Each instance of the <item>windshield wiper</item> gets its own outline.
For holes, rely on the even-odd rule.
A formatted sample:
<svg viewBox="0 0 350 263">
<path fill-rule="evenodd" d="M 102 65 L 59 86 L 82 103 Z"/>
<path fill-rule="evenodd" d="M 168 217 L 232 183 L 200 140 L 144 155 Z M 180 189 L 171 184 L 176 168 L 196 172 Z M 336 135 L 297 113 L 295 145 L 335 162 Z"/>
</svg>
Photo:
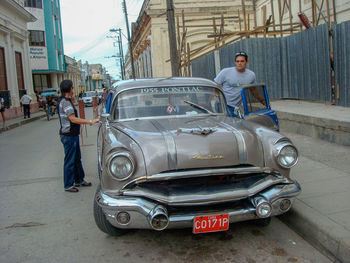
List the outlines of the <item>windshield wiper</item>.
<svg viewBox="0 0 350 263">
<path fill-rule="evenodd" d="M 203 111 L 212 115 L 216 115 L 215 113 L 209 110 L 204 107 L 190 101 L 184 100 L 184 102 L 195 108 L 197 108 Z"/>
</svg>

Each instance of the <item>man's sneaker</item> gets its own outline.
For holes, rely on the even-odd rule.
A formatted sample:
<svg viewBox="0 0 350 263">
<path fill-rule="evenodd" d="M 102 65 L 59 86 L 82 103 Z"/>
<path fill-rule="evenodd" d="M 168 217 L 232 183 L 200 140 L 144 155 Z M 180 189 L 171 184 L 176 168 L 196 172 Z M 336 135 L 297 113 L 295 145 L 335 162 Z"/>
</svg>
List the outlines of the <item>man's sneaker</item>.
<svg viewBox="0 0 350 263">
<path fill-rule="evenodd" d="M 70 192 L 79 192 L 79 189 L 73 186 L 72 187 L 65 189 L 65 191 Z"/>
<path fill-rule="evenodd" d="M 79 184 L 75 183 L 75 187 L 81 187 L 79 186 L 87 187 L 92 186 L 92 183 L 90 182 L 88 182 L 84 180 L 83 182 Z"/>
</svg>

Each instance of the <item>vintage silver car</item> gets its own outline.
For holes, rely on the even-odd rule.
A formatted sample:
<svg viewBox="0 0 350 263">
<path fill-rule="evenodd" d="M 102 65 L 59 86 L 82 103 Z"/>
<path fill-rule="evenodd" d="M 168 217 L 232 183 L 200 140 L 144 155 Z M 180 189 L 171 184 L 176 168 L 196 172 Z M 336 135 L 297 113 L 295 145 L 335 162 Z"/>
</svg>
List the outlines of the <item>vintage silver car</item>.
<svg viewBox="0 0 350 263">
<path fill-rule="evenodd" d="M 102 231 L 111 235 L 118 235 L 129 229 L 148 229 L 161 230 L 173 228 L 192 228 L 194 233 L 201 233 L 228 230 L 229 223 L 252 220 L 262 225 L 268 225 L 272 216 L 283 214 L 291 208 L 294 199 L 301 191 L 299 184 L 289 176 L 291 167 L 297 163 L 298 151 L 289 139 L 276 131 L 276 123 L 268 116 L 261 114 L 261 104 L 269 113 L 270 107 L 266 93 L 256 101 L 249 101 L 250 109 L 258 109 L 256 114 L 251 110 L 246 119 L 228 117 L 225 99 L 221 89 L 217 84 L 209 80 L 198 78 L 170 78 L 166 79 L 131 80 L 118 82 L 111 90 L 107 104 L 106 113 L 102 114 L 98 135 L 98 169 L 100 184 L 96 192 L 94 206 L 94 215 L 96 224 Z M 257 85 L 241 91 L 253 91 L 261 86 Z M 255 96 L 243 96 L 247 105 L 247 98 Z"/>
</svg>

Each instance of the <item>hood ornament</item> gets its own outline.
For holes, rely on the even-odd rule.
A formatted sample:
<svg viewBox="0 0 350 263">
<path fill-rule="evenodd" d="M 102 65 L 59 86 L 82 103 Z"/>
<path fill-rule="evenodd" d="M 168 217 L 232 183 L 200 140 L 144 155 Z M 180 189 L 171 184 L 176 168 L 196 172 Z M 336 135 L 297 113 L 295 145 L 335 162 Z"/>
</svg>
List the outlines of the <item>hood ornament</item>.
<svg viewBox="0 0 350 263">
<path fill-rule="evenodd" d="M 198 127 L 200 128 L 194 128 L 190 129 L 180 128 L 177 130 L 177 134 L 182 133 L 180 132 L 194 134 L 199 135 L 203 135 L 205 136 L 210 134 L 211 133 L 216 131 L 216 129 L 214 128 L 203 128 L 199 126 Z"/>
</svg>

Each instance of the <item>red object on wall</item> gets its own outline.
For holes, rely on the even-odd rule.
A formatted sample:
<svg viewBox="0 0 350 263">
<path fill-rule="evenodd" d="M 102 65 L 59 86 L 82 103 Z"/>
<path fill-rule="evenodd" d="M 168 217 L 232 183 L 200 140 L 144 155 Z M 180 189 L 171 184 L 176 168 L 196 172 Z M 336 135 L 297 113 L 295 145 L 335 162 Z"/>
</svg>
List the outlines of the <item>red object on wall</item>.
<svg viewBox="0 0 350 263">
<path fill-rule="evenodd" d="M 302 12 L 298 13 L 298 16 L 300 20 L 304 27 L 308 29 L 312 27 L 310 22 L 307 16 Z"/>
</svg>

